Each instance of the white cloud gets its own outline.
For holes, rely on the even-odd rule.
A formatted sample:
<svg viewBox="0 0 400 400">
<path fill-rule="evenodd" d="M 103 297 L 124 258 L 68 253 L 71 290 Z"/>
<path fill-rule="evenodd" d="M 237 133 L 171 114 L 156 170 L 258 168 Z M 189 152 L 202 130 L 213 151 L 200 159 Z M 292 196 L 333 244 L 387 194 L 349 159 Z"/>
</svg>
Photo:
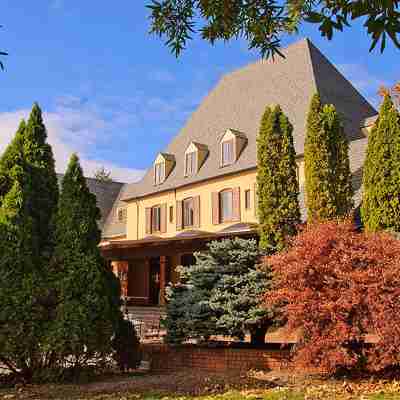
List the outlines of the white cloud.
<svg viewBox="0 0 400 400">
<path fill-rule="evenodd" d="M 123 167 L 107 160 L 98 159 L 90 156 L 91 151 L 102 139 L 98 133 L 102 131 L 108 123 L 92 111 L 84 110 L 80 113 L 78 109 L 60 107 L 54 112 L 44 113 L 44 119 L 48 132 L 48 141 L 52 146 L 55 159 L 57 172 L 64 173 L 71 154 L 75 152 L 79 155 L 84 172 L 86 176 L 91 177 L 96 169 L 103 166 L 106 170 L 111 171 L 111 175 L 114 180 L 125 182 L 135 182 L 143 176 L 144 171 L 142 170 Z M 20 122 L 23 118 L 27 119 L 30 111 L 22 109 L 17 111 L 0 113 L 0 153 L 2 153 L 7 145 L 12 139 Z"/>
</svg>

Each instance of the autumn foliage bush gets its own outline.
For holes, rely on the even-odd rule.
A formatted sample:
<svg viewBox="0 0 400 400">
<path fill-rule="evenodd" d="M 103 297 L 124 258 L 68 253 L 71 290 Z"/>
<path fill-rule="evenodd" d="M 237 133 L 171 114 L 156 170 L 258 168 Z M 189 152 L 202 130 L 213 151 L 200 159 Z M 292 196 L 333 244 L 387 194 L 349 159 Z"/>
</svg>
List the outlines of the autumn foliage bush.
<svg viewBox="0 0 400 400">
<path fill-rule="evenodd" d="M 268 257 L 267 262 L 272 266 L 276 279 L 275 287 L 266 297 L 267 307 L 279 305 L 288 329 L 299 334 L 300 340 L 295 349 L 295 359 L 311 367 L 321 367 L 331 373 L 341 370 L 365 369 L 371 371 L 377 371 L 400 366 L 400 241 L 386 233 L 373 234 L 359 233 L 350 222 L 329 222 L 307 227 L 298 236 L 293 239 L 292 246 L 287 252 Z"/>
</svg>

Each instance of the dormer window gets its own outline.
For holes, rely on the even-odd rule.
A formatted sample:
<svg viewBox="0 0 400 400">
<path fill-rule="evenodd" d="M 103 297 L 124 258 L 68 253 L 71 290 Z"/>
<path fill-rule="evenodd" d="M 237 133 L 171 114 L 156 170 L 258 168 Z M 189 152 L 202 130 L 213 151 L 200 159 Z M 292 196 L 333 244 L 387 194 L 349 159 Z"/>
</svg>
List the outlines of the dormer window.
<svg viewBox="0 0 400 400">
<path fill-rule="evenodd" d="M 196 175 L 206 159 L 208 154 L 208 149 L 205 145 L 195 142 L 191 142 L 185 151 L 185 155 L 184 176 L 188 177 Z"/>
<path fill-rule="evenodd" d="M 156 163 L 154 167 L 155 179 L 155 184 L 158 185 L 162 183 L 165 179 L 165 163 L 159 162 L 160 163 Z"/>
<path fill-rule="evenodd" d="M 230 140 L 222 142 L 222 166 L 226 166 L 231 165 L 234 161 L 234 142 L 233 140 Z"/>
<path fill-rule="evenodd" d="M 189 152 L 191 153 L 187 153 L 185 157 L 185 176 L 191 176 L 195 174 L 196 166 L 196 159 L 197 153 L 195 152 Z"/>
<path fill-rule="evenodd" d="M 154 163 L 154 184 L 159 185 L 163 183 L 168 177 L 174 168 L 175 164 L 175 158 L 173 155 L 165 153 L 159 153 Z"/>
<path fill-rule="evenodd" d="M 222 136 L 220 140 L 220 166 L 225 167 L 233 164 L 237 161 L 245 147 L 247 143 L 247 139 L 244 134 L 236 130 L 228 129 Z"/>
</svg>

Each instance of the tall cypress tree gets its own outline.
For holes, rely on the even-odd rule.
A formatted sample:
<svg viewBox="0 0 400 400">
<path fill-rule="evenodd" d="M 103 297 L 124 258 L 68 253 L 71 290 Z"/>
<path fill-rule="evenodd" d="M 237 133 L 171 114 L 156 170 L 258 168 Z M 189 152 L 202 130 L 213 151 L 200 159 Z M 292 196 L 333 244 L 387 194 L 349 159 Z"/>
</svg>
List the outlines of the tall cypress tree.
<svg viewBox="0 0 400 400">
<path fill-rule="evenodd" d="M 22 154 L 22 150 L 25 130 L 26 124 L 24 120 L 22 120 L 14 137 L 10 144 L 6 148 L 4 152 L 0 158 L 0 207 L 2 203 L 2 200 L 7 194 L 10 190 L 13 184 L 12 169 L 15 165 L 22 165 L 23 158 Z"/>
<path fill-rule="evenodd" d="M 71 356 L 75 362 L 83 359 L 90 360 L 90 355 L 108 355 L 111 350 L 111 339 L 116 330 L 121 317 L 119 306 L 119 283 L 102 258 L 98 246 L 100 239 L 100 232 L 97 223 L 100 218 L 100 212 L 96 204 L 96 197 L 89 191 L 77 155 L 72 155 L 68 167 L 63 179 L 56 224 L 56 263 L 59 270 L 55 284 L 58 294 L 58 305 L 56 315 L 56 320 L 52 334 L 53 347 L 57 353 L 66 356 Z"/>
<path fill-rule="evenodd" d="M 298 199 L 299 187 L 297 176 L 297 169 L 293 139 L 293 128 L 287 117 L 277 105 L 274 109 L 267 107 L 262 119 L 257 144 L 257 174 L 258 208 L 260 243 L 261 248 L 270 253 L 276 250 L 281 250 L 285 247 L 287 236 L 295 234 L 297 225 L 300 221 L 300 212 Z"/>
<path fill-rule="evenodd" d="M 331 155 L 331 170 L 336 210 L 336 216 L 341 217 L 348 215 L 351 211 L 354 205 L 353 197 L 354 193 L 352 182 L 352 176 L 350 167 L 349 152 L 349 145 L 342 123 L 334 105 L 330 104 L 323 107 L 322 113 L 323 129 L 328 135 L 330 141 Z"/>
<path fill-rule="evenodd" d="M 383 229 L 393 230 L 399 232 L 400 230 L 400 114 L 396 109 L 390 96 L 386 95 L 380 110 L 379 117 L 368 137 L 368 144 L 366 160 L 364 166 L 363 185 L 364 189 L 362 206 L 361 211 L 362 219 L 367 230 L 372 231 Z"/>
<path fill-rule="evenodd" d="M 54 162 L 50 146 L 46 142 L 46 131 L 41 116 L 40 108 L 35 104 L 30 115 L 28 124 L 21 123 L 16 136 L 1 158 L 0 167 L 2 178 L 0 212 L 0 300 L 1 307 L 0 318 L 0 358 L 2 363 L 19 372 L 27 379 L 31 379 L 35 372 L 43 367 L 47 359 L 47 346 L 46 337 L 50 322 L 52 296 L 48 286 L 49 278 L 49 262 L 52 251 L 53 220 L 58 196 L 54 166 Z"/>
<path fill-rule="evenodd" d="M 30 200 L 29 207 L 35 222 L 35 228 L 39 243 L 39 250 L 45 257 L 51 257 L 53 246 L 54 248 L 54 217 L 56 212 L 59 193 L 57 178 L 55 170 L 55 164 L 51 147 L 47 142 L 47 133 L 46 128 L 43 122 L 42 111 L 36 102 L 33 107 L 29 118 L 26 125 L 24 136 L 24 146 L 23 150 L 25 161 L 29 166 L 32 178 L 30 182 L 34 191 L 34 195 Z"/>
<path fill-rule="evenodd" d="M 304 148 L 304 158 L 305 180 L 306 196 L 307 218 L 309 222 L 330 218 L 336 215 L 337 211 L 333 186 L 331 169 L 332 167 L 329 138 L 323 126 L 322 111 L 323 106 L 317 93 L 312 99 L 307 120 L 307 130 Z"/>
<path fill-rule="evenodd" d="M 312 99 L 307 121 L 307 131 L 304 149 L 304 154 L 306 201 L 308 221 L 313 222 L 347 215 L 353 207 L 353 191 L 352 187 L 347 138 L 339 117 L 333 105 L 322 105 L 319 95 L 315 94 Z"/>
</svg>

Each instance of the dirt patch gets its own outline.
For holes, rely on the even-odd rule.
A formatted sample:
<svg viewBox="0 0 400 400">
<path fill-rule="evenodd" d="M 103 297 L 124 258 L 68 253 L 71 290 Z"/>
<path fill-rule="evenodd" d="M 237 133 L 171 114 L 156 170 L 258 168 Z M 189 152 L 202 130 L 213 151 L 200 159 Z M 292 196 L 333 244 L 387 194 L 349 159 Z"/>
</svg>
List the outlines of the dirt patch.
<svg viewBox="0 0 400 400">
<path fill-rule="evenodd" d="M 119 375 L 104 380 L 83 385 L 36 385 L 20 386 L 10 390 L 0 390 L 0 400 L 17 400 L 70 400 L 91 398 L 99 395 L 114 394 L 117 400 L 128 394 L 147 394 L 151 393 L 183 395 L 200 395 L 216 393 L 221 393 L 232 390 L 269 389 L 280 384 L 275 380 L 261 380 L 249 376 L 227 375 L 216 375 L 202 374 L 190 371 L 171 374 L 150 374 L 141 376 L 137 375 Z"/>
</svg>

